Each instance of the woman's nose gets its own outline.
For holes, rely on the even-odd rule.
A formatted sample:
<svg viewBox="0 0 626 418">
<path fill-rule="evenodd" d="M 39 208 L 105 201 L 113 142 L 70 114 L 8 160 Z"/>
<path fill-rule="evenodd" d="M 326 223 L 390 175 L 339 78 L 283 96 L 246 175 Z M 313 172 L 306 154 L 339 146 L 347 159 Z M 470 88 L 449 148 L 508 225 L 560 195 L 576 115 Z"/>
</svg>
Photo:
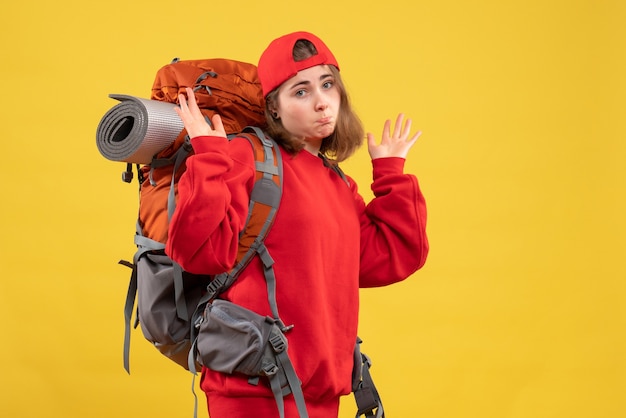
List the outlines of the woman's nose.
<svg viewBox="0 0 626 418">
<path fill-rule="evenodd" d="M 328 101 L 322 96 L 324 95 L 319 95 L 316 104 L 316 109 L 319 110 L 324 110 L 329 107 Z"/>
</svg>

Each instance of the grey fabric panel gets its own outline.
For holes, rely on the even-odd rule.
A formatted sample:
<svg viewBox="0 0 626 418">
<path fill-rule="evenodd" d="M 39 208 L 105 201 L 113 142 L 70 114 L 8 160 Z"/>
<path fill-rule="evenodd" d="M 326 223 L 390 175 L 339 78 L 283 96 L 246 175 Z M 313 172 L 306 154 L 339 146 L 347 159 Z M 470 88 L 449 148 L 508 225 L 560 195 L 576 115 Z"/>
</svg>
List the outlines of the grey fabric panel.
<svg viewBox="0 0 626 418">
<path fill-rule="evenodd" d="M 189 318 L 181 319 L 177 317 L 173 276 L 174 266 L 171 260 L 165 255 L 148 253 L 137 261 L 138 277 L 138 311 L 142 330 L 147 339 L 153 342 L 163 344 L 175 344 L 189 337 Z M 185 282 L 187 293 L 187 303 L 194 308 L 196 303 L 200 300 L 205 283 L 193 278 Z"/>
</svg>

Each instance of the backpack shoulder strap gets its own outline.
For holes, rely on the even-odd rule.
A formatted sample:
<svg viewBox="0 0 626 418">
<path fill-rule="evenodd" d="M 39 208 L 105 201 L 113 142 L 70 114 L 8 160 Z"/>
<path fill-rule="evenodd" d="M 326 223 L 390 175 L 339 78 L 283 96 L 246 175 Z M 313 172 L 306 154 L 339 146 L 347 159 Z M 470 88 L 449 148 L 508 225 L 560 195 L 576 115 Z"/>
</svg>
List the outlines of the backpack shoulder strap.
<svg viewBox="0 0 626 418">
<path fill-rule="evenodd" d="M 229 287 L 248 264 L 254 256 L 258 254 L 264 265 L 265 269 L 269 300 L 274 318 L 278 320 L 281 327 L 285 328 L 279 318 L 275 300 L 275 280 L 273 268 L 274 261 L 269 254 L 265 246 L 264 241 L 270 230 L 280 203 L 282 192 L 282 161 L 280 151 L 277 144 L 258 127 L 246 127 L 242 132 L 229 138 L 241 137 L 247 139 L 250 143 L 255 157 L 256 179 L 251 195 L 246 224 L 239 237 L 239 251 L 236 264 L 232 270 L 227 273 L 216 276 L 207 289 L 206 301 L 210 300 Z"/>
<path fill-rule="evenodd" d="M 265 135 L 262 130 L 256 127 L 248 127 L 238 136 L 246 138 L 250 142 L 255 156 L 256 176 L 256 181 L 252 191 L 246 225 L 240 236 L 238 263 L 230 273 L 235 276 L 247 265 L 256 251 L 263 258 L 264 254 L 258 251 L 264 247 L 263 243 L 270 229 L 279 206 L 282 194 L 282 164 L 281 155 L 277 145 L 273 140 Z"/>
<path fill-rule="evenodd" d="M 333 170 L 349 187 L 350 183 L 347 177 L 343 171 L 338 164 L 338 163 L 329 160 L 324 154 L 320 153 L 317 155 L 323 160 L 324 166 Z"/>
</svg>

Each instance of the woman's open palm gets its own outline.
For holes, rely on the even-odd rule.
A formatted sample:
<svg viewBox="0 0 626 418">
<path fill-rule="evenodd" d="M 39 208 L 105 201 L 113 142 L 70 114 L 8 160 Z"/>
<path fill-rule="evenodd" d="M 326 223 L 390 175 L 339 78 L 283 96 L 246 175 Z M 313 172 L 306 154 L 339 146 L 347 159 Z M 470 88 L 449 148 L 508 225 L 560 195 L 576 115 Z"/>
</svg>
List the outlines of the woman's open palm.
<svg viewBox="0 0 626 418">
<path fill-rule="evenodd" d="M 391 131 L 391 121 L 387 119 L 384 125 L 381 142 L 377 145 L 375 136 L 370 133 L 367 134 L 368 142 L 368 149 L 371 159 L 394 157 L 406 158 L 410 149 L 415 143 L 421 134 L 421 130 L 410 137 L 412 120 L 408 118 L 403 127 L 404 118 L 404 114 L 400 113 L 397 117 L 393 133 Z"/>
</svg>

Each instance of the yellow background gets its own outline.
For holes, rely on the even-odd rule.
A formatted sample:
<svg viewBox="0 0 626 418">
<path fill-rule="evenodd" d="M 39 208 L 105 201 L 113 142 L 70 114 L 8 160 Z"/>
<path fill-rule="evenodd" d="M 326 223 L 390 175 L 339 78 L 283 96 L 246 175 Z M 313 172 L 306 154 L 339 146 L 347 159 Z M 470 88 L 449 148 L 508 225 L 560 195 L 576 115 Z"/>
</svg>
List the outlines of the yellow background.
<svg viewBox="0 0 626 418">
<path fill-rule="evenodd" d="M 137 187 L 120 182 L 123 164 L 104 160 L 95 147 L 95 130 L 100 119 L 116 102 L 108 98 L 110 92 L 148 97 L 155 71 L 175 57 L 185 59 L 225 57 L 254 62 L 271 38 L 302 28 L 319 34 L 336 53 L 351 95 L 367 129 L 379 135 L 383 121 L 404 110 L 424 133 L 407 161 L 407 170 L 418 175 L 429 206 L 430 257 L 425 268 L 400 285 L 363 291 L 360 330 L 389 417 L 468 418 L 626 417 L 625 192 L 626 2 L 597 0 L 361 1 L 310 2 L 245 0 L 237 2 L 185 1 L 11 1 L 0 5 L 2 121 L 0 289 L 0 417 L 192 417 L 191 376 L 163 358 L 135 331 L 132 344 L 130 377 L 122 369 L 123 305 L 129 272 L 115 262 L 132 256 Z M 362 193 L 369 197 L 370 166 L 365 148 L 343 168 L 360 182 Z M 351 397 L 342 404 L 341 418 L 355 416 Z M 200 416 L 206 416 L 203 397 L 200 393 Z"/>
</svg>

